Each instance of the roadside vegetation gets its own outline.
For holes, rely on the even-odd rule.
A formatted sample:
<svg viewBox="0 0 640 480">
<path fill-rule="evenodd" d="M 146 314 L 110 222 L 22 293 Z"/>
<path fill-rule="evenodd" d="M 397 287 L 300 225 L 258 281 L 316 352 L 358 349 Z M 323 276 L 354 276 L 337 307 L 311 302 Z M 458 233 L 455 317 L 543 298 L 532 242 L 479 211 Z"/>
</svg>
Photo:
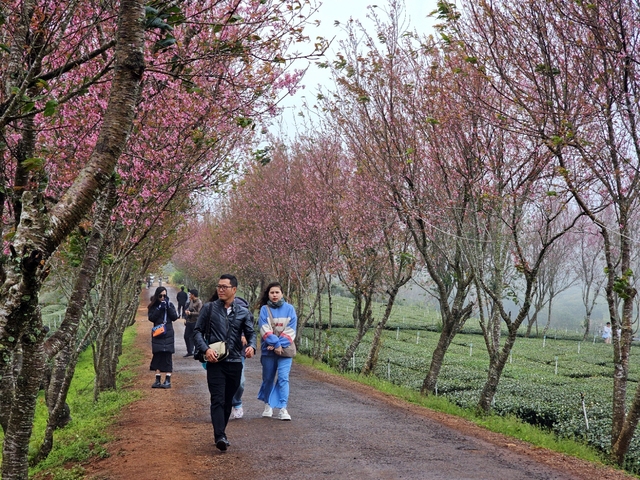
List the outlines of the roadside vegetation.
<svg viewBox="0 0 640 480">
<path fill-rule="evenodd" d="M 487 375 L 488 357 L 486 346 L 476 319 L 470 319 L 448 349 L 438 380 L 436 395 L 420 396 L 420 388 L 439 337 L 440 323 L 436 312 L 421 304 L 397 306 L 382 337 L 382 346 L 373 376 L 360 375 L 372 343 L 373 330 L 365 335 L 345 372 L 346 376 L 419 405 L 466 418 L 491 430 L 518 438 L 539 446 L 592 461 L 606 462 L 610 447 L 611 413 L 613 374 L 612 345 L 604 344 L 601 338 L 582 340 L 582 332 L 550 329 L 547 337 L 524 338 L 524 327 L 506 367 L 495 398 L 491 414 L 487 415 L 477 410 L 477 400 Z M 324 329 L 322 362 L 336 372 L 339 361 L 355 334 L 349 312 L 353 307 L 352 299 L 333 296 L 334 312 L 331 329 Z M 636 475 L 640 474 L 640 440 L 636 436 L 632 443 L 624 465 L 625 470 Z M 640 347 L 632 350 L 629 396 L 631 402 L 640 373 Z M 311 353 L 315 350 L 312 329 L 306 328 L 300 337 L 300 352 Z"/>
<path fill-rule="evenodd" d="M 141 362 L 142 353 L 130 347 L 135 339 L 135 327 L 130 327 L 125 330 L 123 341 L 123 353 L 120 358 L 117 380 L 118 390 L 106 392 L 94 403 L 93 388 L 95 377 L 91 349 L 86 349 L 80 356 L 67 398 L 73 420 L 65 427 L 55 431 L 54 448 L 46 459 L 30 469 L 29 478 L 47 478 L 51 480 L 71 480 L 84 478 L 84 471 L 79 463 L 91 457 L 106 455 L 105 444 L 112 440 L 108 427 L 115 422 L 124 407 L 139 398 L 140 393 L 128 387 L 133 379 L 133 369 Z M 36 454 L 42 441 L 47 424 L 47 408 L 44 402 L 44 392 L 38 396 L 33 432 L 30 440 L 29 453 L 30 459 Z M 4 441 L 4 436 L 0 431 L 0 441 Z M 71 463 L 79 464 L 68 469 Z"/>
</svg>

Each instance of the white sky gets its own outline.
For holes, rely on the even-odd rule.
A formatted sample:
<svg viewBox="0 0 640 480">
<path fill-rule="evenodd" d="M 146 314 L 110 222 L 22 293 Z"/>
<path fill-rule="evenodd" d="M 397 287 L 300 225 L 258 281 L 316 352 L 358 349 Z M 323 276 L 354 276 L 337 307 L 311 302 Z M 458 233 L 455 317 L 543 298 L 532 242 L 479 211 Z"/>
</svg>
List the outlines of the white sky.
<svg viewBox="0 0 640 480">
<path fill-rule="evenodd" d="M 307 28 L 306 33 L 313 41 L 318 35 L 330 39 L 335 37 L 326 55 L 326 60 L 332 61 L 339 50 L 339 42 L 344 36 L 343 27 L 333 25 L 337 19 L 344 26 L 350 18 L 357 19 L 367 28 L 373 25 L 367 18 L 368 6 L 377 4 L 379 11 L 379 17 L 384 20 L 387 15 L 383 12 L 388 9 L 388 0 L 318 0 L 323 3 L 313 18 L 320 21 L 320 26 L 316 27 L 311 26 Z M 301 89 L 293 96 L 286 98 L 281 104 L 285 109 L 281 118 L 282 129 L 286 130 L 290 135 L 294 134 L 296 118 L 305 98 L 312 104 L 318 90 L 318 85 L 330 86 L 330 77 L 327 70 L 317 68 L 313 62 L 302 81 L 305 88 Z M 437 0 L 404 0 L 407 29 L 414 29 L 421 33 L 431 33 L 434 19 L 427 16 L 436 8 Z M 295 68 L 304 68 L 308 62 L 304 62 Z M 274 132 L 281 129 L 275 128 Z"/>
</svg>

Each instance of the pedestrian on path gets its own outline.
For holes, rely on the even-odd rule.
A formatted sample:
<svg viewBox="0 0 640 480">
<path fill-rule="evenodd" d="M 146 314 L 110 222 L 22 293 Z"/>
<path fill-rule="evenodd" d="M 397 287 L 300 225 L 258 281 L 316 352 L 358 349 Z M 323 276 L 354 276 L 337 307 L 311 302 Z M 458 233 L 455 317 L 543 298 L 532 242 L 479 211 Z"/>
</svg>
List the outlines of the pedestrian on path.
<svg viewBox="0 0 640 480">
<path fill-rule="evenodd" d="M 180 318 L 183 315 L 186 303 L 189 298 L 184 286 L 181 286 L 181 291 L 177 293 L 177 298 L 176 296 L 178 306 L 177 311 L 177 312 Z"/>
<path fill-rule="evenodd" d="M 244 369 L 245 359 L 244 351 L 243 349 L 242 362 L 243 366 L 240 384 L 232 400 L 232 407 L 231 419 L 241 419 L 244 413 L 242 401 L 242 397 L 244 392 L 245 382 L 245 367 Z M 244 298 L 235 296 L 235 302 L 248 309 L 249 305 L 247 301 Z M 247 346 L 247 341 L 244 335 L 241 338 L 243 346 Z M 249 312 L 252 325 L 254 322 L 254 317 L 250 310 Z"/>
<path fill-rule="evenodd" d="M 226 435 L 226 428 L 232 409 L 232 400 L 240 384 L 242 372 L 242 349 L 249 360 L 256 352 L 256 337 L 253 327 L 253 322 L 249 310 L 234 301 L 238 284 L 236 276 L 225 274 L 220 277 L 216 290 L 219 298 L 204 305 L 196 322 L 194 338 L 196 349 L 203 352 L 206 360 L 207 382 L 210 395 L 210 409 L 216 447 L 225 452 L 230 445 Z M 210 346 L 216 342 L 226 342 L 227 356 L 219 361 L 217 352 Z M 243 347 L 241 338 L 244 334 L 248 346 Z"/>
<path fill-rule="evenodd" d="M 195 343 L 193 338 L 195 326 L 201 309 L 203 305 L 202 301 L 199 297 L 199 293 L 197 289 L 190 289 L 188 305 L 184 312 L 185 324 L 184 339 L 187 352 L 184 356 L 186 357 L 193 356 Z"/>
<path fill-rule="evenodd" d="M 166 389 L 171 388 L 172 360 L 172 356 L 175 352 L 173 323 L 178 317 L 175 307 L 168 299 L 167 291 L 165 287 L 157 287 L 155 292 L 148 306 L 148 320 L 154 324 L 154 328 L 162 326 L 164 332 L 160 334 L 153 330 L 151 339 L 153 355 L 150 366 L 150 370 L 155 370 L 155 381 L 152 385 L 152 388 L 162 388 Z M 161 384 L 161 374 L 165 373 L 165 380 Z"/>
<path fill-rule="evenodd" d="M 265 403 L 262 417 L 272 417 L 274 408 L 280 409 L 279 420 L 292 420 L 287 410 L 289 395 L 289 374 L 291 369 L 293 358 L 287 357 L 284 349 L 293 345 L 295 339 L 297 327 L 297 317 L 294 307 L 284 300 L 281 283 L 273 282 L 268 285 L 261 298 L 260 305 L 259 325 L 262 342 L 261 347 L 262 383 L 257 398 Z"/>
</svg>

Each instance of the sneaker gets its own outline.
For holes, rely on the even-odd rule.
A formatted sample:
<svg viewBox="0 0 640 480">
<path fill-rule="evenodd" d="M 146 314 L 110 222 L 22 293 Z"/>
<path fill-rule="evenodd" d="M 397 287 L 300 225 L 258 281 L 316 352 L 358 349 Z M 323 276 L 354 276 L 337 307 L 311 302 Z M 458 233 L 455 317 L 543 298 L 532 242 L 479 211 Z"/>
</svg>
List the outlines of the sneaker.
<svg viewBox="0 0 640 480">
<path fill-rule="evenodd" d="M 262 417 L 272 417 L 273 411 L 269 404 L 265 404 L 265 408 L 262 414 Z"/>
<path fill-rule="evenodd" d="M 288 413 L 286 409 L 287 408 L 282 408 L 281 410 L 280 408 L 279 419 L 282 420 L 291 420 L 291 416 Z"/>
<path fill-rule="evenodd" d="M 233 418 L 236 419 L 241 419 L 243 416 L 243 410 L 242 406 L 238 407 L 234 407 L 233 410 Z"/>
</svg>

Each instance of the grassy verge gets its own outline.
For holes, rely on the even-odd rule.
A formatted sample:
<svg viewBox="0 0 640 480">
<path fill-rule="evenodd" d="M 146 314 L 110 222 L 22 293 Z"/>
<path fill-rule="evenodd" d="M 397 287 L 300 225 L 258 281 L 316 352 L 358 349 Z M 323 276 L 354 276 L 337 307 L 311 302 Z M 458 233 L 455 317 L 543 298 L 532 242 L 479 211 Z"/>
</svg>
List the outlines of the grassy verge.
<svg viewBox="0 0 640 480">
<path fill-rule="evenodd" d="M 104 445 L 112 439 L 108 432 L 108 427 L 114 423 L 122 408 L 140 397 L 140 393 L 130 388 L 134 374 L 134 367 L 140 363 L 143 354 L 132 347 L 136 332 L 134 326 L 126 329 L 123 341 L 123 353 L 119 359 L 118 390 L 113 392 L 107 392 L 101 395 L 98 402 L 93 401 L 94 370 L 91 350 L 87 349 L 81 354 L 70 389 L 67 401 L 71 409 L 72 423 L 54 433 L 54 447 L 47 459 L 30 470 L 30 478 L 46 478 L 52 480 L 71 480 L 84 478 L 84 472 L 81 466 L 77 465 L 70 469 L 63 467 L 71 463 L 79 463 L 93 456 L 102 456 L 107 454 Z M 36 414 L 30 445 L 30 457 L 36 453 L 42 440 L 46 426 L 47 413 L 42 392 L 38 399 Z"/>
<path fill-rule="evenodd" d="M 297 363 L 310 366 L 321 371 L 343 377 L 353 381 L 373 387 L 377 390 L 414 404 L 436 411 L 460 417 L 468 420 L 491 431 L 502 434 L 525 441 L 535 446 L 561 453 L 599 464 L 608 464 L 600 453 L 586 445 L 569 439 L 561 439 L 552 433 L 523 422 L 512 416 L 483 415 L 472 409 L 465 409 L 458 406 L 441 396 L 433 396 L 425 397 L 413 389 L 391 383 L 374 376 L 369 377 L 351 373 L 340 373 L 323 363 L 316 361 L 305 355 L 299 355 L 295 358 Z"/>
</svg>

